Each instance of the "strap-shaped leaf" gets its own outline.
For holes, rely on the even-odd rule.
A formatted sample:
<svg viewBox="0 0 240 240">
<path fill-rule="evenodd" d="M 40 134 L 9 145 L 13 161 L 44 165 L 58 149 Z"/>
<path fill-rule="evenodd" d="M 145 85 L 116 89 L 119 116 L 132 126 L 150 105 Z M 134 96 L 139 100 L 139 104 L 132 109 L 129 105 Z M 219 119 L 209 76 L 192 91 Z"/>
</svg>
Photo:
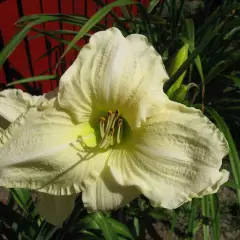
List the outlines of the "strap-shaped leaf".
<svg viewBox="0 0 240 240">
<path fill-rule="evenodd" d="M 206 107 L 205 109 L 214 119 L 216 123 L 219 128 L 223 133 L 228 142 L 229 146 L 229 157 L 232 171 L 235 183 L 238 185 L 240 185 L 240 161 L 236 146 L 234 142 L 233 138 L 229 129 L 227 125 L 223 119 L 218 113 L 216 110 L 210 107 Z M 240 189 L 237 189 L 238 201 L 240 205 Z"/>
<path fill-rule="evenodd" d="M 45 75 L 41 76 L 36 76 L 28 78 L 21 79 L 10 83 L 6 86 L 10 86 L 18 84 L 27 83 L 31 82 L 42 81 L 55 79 L 59 78 L 55 75 Z"/>
</svg>

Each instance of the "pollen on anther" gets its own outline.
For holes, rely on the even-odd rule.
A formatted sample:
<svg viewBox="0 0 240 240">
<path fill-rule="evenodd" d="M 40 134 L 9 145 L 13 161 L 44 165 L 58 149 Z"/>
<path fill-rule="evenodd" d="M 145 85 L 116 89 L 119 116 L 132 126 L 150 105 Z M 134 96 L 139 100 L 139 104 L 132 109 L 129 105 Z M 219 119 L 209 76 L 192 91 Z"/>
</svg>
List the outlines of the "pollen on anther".
<svg viewBox="0 0 240 240">
<path fill-rule="evenodd" d="M 116 143 L 120 143 L 121 142 L 123 129 L 122 128 L 123 120 L 124 119 L 120 118 L 120 114 L 119 110 L 115 110 L 114 112 L 109 110 L 106 118 L 101 116 L 99 121 L 100 123 L 100 132 L 101 138 L 100 145 L 99 143 L 100 148 L 106 148 L 110 146 L 112 146 Z"/>
<path fill-rule="evenodd" d="M 101 122 L 105 122 L 106 120 L 106 118 L 104 117 L 100 117 L 99 121 Z"/>
</svg>

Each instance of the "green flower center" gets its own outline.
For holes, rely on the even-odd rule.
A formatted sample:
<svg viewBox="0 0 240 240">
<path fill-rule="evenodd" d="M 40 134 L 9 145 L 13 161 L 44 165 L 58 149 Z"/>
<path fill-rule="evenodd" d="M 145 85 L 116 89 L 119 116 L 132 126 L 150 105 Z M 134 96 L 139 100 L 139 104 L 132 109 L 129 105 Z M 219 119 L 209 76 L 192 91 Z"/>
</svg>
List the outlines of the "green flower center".
<svg viewBox="0 0 240 240">
<path fill-rule="evenodd" d="M 114 111 L 116 112 L 108 111 L 107 117 L 101 117 L 99 121 L 100 128 L 100 132 L 101 140 L 99 144 L 99 147 L 105 149 L 116 144 L 120 144 L 122 140 L 123 134 L 123 117 L 122 119 L 118 110 Z"/>
</svg>

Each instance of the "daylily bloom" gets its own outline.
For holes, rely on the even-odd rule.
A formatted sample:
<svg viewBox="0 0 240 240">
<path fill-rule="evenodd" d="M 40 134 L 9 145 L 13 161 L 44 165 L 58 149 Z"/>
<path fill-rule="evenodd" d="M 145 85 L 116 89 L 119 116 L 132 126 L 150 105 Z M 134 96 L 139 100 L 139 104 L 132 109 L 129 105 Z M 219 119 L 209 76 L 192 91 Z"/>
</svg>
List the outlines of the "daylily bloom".
<svg viewBox="0 0 240 240">
<path fill-rule="evenodd" d="M 118 209 L 142 194 L 148 198 L 153 206 L 159 206 L 169 209 L 174 209 L 193 198 L 216 192 L 223 183 L 227 181 L 229 173 L 225 170 L 219 171 L 224 156 L 228 154 L 228 144 L 223 135 L 200 111 L 169 100 L 163 91 L 163 85 L 168 78 L 161 57 L 143 35 L 133 34 L 125 38 L 118 29 L 112 28 L 106 31 L 97 32 L 90 38 L 90 42 L 82 49 L 72 66 L 65 72 L 60 81 L 59 89 L 39 97 L 32 96 L 19 90 L 5 90 L 0 93 L 0 135 L 0 185 L 10 188 L 14 187 L 32 189 L 42 193 L 37 206 L 39 211 L 50 223 L 61 224 L 67 217 L 73 208 L 76 195 L 81 192 L 84 204 L 90 211 Z"/>
</svg>

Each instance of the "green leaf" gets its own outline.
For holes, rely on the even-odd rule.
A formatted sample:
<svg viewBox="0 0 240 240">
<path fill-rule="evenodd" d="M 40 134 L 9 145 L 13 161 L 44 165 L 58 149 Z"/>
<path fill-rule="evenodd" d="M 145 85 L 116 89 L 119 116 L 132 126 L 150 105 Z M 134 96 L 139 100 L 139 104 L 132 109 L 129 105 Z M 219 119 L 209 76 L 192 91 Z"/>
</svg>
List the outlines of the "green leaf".
<svg viewBox="0 0 240 240">
<path fill-rule="evenodd" d="M 46 18 L 47 17 L 51 17 L 52 19 L 48 21 L 56 21 L 63 22 L 75 25 L 80 26 L 84 25 L 89 19 L 89 18 L 85 16 L 62 14 L 34 14 L 29 16 L 24 16 L 18 20 L 16 24 L 17 26 L 21 26 L 32 21 L 34 21 L 38 19 Z M 103 25 L 99 23 L 94 26 L 94 30 L 100 31 L 98 30 L 104 30 L 106 27 Z"/>
<path fill-rule="evenodd" d="M 43 33 L 42 34 L 43 36 L 45 32 L 49 34 L 50 35 L 75 35 L 79 32 L 78 31 L 70 30 L 55 30 L 51 31 L 38 31 Z M 91 35 L 92 34 L 88 34 L 89 38 Z M 36 36 L 32 37 L 33 38 Z"/>
<path fill-rule="evenodd" d="M 152 11 L 157 5 L 160 1 L 161 0 L 150 0 L 149 5 L 147 11 L 149 13 L 153 12 Z"/>
<path fill-rule="evenodd" d="M 220 239 L 220 215 L 219 206 L 219 202 L 217 194 L 211 194 L 213 195 L 209 195 L 210 203 L 210 208 L 212 223 L 212 227 L 214 239 Z"/>
<path fill-rule="evenodd" d="M 131 239 L 135 240 L 134 239 L 130 231 L 127 226 L 116 220 L 112 218 L 107 218 L 107 222 L 111 225 L 116 233 L 121 235 L 130 239 Z"/>
<path fill-rule="evenodd" d="M 143 31 L 145 36 L 147 37 L 149 42 L 154 45 L 153 29 L 152 31 L 151 26 L 151 21 L 150 17 L 148 13 L 142 4 L 137 4 L 137 5 L 139 12 L 140 17 L 142 24 Z"/>
<path fill-rule="evenodd" d="M 111 17 L 112 17 L 114 21 L 113 22 L 113 26 L 114 26 L 120 29 L 120 32 L 121 30 L 123 34 L 127 35 L 129 34 L 128 30 L 124 24 L 120 19 L 117 14 L 116 15 L 113 11 L 109 11 L 109 15 L 111 15 Z M 101 7 L 105 7 L 106 5 L 103 0 L 92 0 L 98 5 Z M 122 7 L 121 5 L 120 8 Z"/>
<path fill-rule="evenodd" d="M 240 26 L 234 25 L 236 26 L 238 26 L 233 28 L 224 36 L 224 40 L 231 40 L 233 36 L 239 32 L 240 30 Z"/>
<path fill-rule="evenodd" d="M 51 48 L 50 50 L 45 52 L 45 53 L 40 56 L 39 57 L 36 61 L 37 62 L 41 60 L 42 58 L 46 57 L 51 56 L 51 55 L 55 50 L 60 49 L 61 45 L 62 44 L 60 44 L 56 45 L 56 46 Z"/>
<path fill-rule="evenodd" d="M 205 83 L 208 84 L 218 75 L 222 72 L 228 67 L 232 64 L 233 60 L 231 58 L 227 58 L 217 63 L 216 65 L 212 66 L 207 76 L 206 75 Z M 240 78 L 238 78 L 234 76 L 229 76 L 226 78 L 228 78 L 235 82 L 237 86 L 239 86 L 240 88 Z"/>
<path fill-rule="evenodd" d="M 197 69 L 202 83 L 204 87 L 205 84 L 204 77 L 203 73 L 201 60 L 200 55 L 197 55 L 195 59 L 194 60 L 195 65 Z M 194 44 L 195 46 L 195 43 L 186 38 L 182 37 L 181 39 L 184 43 L 189 45 L 189 50 L 191 54 L 195 51 Z"/>
<path fill-rule="evenodd" d="M 80 233 L 84 236 L 81 238 L 80 236 L 79 240 L 82 239 L 87 240 L 91 240 L 89 239 L 94 240 L 100 239 L 99 238 L 97 235 L 90 231 L 83 229 L 82 229 L 78 232 Z"/>
<path fill-rule="evenodd" d="M 210 215 L 209 200 L 209 196 L 207 195 L 208 196 L 204 196 L 201 200 L 202 208 L 203 224 L 203 239 L 205 240 L 209 240 L 209 223 L 207 219 L 209 219 Z"/>
<path fill-rule="evenodd" d="M 131 11 L 131 8 L 128 6 L 123 6 L 121 7 L 123 14 L 124 18 L 126 19 L 128 24 L 129 24 L 129 32 L 132 33 L 136 31 L 135 28 L 136 30 L 136 25 L 134 21 L 134 17 Z"/>
<path fill-rule="evenodd" d="M 240 189 L 240 185 L 237 185 L 236 183 L 229 181 L 225 183 L 224 186 L 229 187 L 233 189 Z"/>
<path fill-rule="evenodd" d="M 133 17 L 131 12 L 126 6 L 122 6 L 121 9 L 123 13 L 124 18 L 129 20 Z"/>
<path fill-rule="evenodd" d="M 31 192 L 29 190 L 17 188 L 14 188 L 10 189 L 10 191 L 12 195 L 17 203 L 23 210 L 26 214 L 28 213 L 29 201 L 32 197 L 31 196 Z"/>
<path fill-rule="evenodd" d="M 185 22 L 187 34 L 188 38 L 191 43 L 192 47 L 196 46 L 195 45 L 195 30 L 194 23 L 192 19 L 186 19 Z"/>
<path fill-rule="evenodd" d="M 174 218 L 175 214 L 176 213 L 172 210 L 168 210 L 163 208 L 159 208 L 155 207 L 156 208 L 150 208 L 148 211 L 148 215 L 152 217 L 157 220 L 168 220 Z"/>
<path fill-rule="evenodd" d="M 204 32 L 207 32 L 207 28 L 208 30 L 210 24 L 215 21 L 219 18 L 220 18 L 227 15 L 225 14 L 231 13 L 233 10 L 240 9 L 240 4 L 229 4 L 231 5 L 224 8 L 221 8 L 219 7 L 213 12 L 209 18 L 207 18 L 203 25 L 198 29 L 197 33 L 200 37 Z"/>
<path fill-rule="evenodd" d="M 181 103 L 185 104 L 184 103 L 189 90 L 190 89 L 194 87 L 196 87 L 199 92 L 199 89 L 198 85 L 197 85 L 193 83 L 189 83 L 188 85 L 182 84 L 179 88 L 174 91 L 172 96 L 171 99 L 171 100 Z"/>
<path fill-rule="evenodd" d="M 205 36 L 204 37 L 201 42 L 191 54 L 185 62 L 184 60 L 184 62 L 174 75 L 166 82 L 164 86 L 164 90 L 167 91 L 170 87 L 173 82 L 176 81 L 189 66 L 200 53 L 205 49 L 208 44 L 213 38 L 216 34 L 222 27 L 224 23 L 222 22 L 217 25 L 217 26 Z"/>
<path fill-rule="evenodd" d="M 89 214 L 87 215 L 83 218 L 80 219 L 78 224 L 75 226 L 77 226 L 76 229 L 81 229 L 79 228 L 86 229 L 100 229 L 99 225 L 97 223 L 93 218 L 93 214 Z"/>
<path fill-rule="evenodd" d="M 56 233 L 59 228 L 60 227 L 54 226 L 53 226 L 49 224 L 45 221 L 43 221 L 43 226 L 42 224 L 40 228 L 39 226 L 39 231 L 37 236 L 33 239 L 36 240 L 51 240 L 53 239 L 53 235 Z"/>
<path fill-rule="evenodd" d="M 225 137 L 228 142 L 229 146 L 229 157 L 232 171 L 235 183 L 238 185 L 240 185 L 240 161 L 236 146 L 231 134 L 231 133 L 227 125 L 223 119 L 218 113 L 216 110 L 210 107 L 205 107 L 205 109 L 214 119 L 216 123 L 219 128 L 223 133 Z M 237 189 L 238 201 L 240 206 L 240 189 Z"/>
<path fill-rule="evenodd" d="M 118 239 L 118 237 L 112 226 L 113 225 L 110 225 L 106 218 L 102 213 L 98 212 L 97 212 L 92 215 L 93 220 L 97 223 L 97 224 L 101 230 L 105 239 L 108 240 Z"/>
<path fill-rule="evenodd" d="M 189 50 L 188 44 L 184 44 L 184 46 L 179 50 L 174 58 L 171 63 L 168 72 L 169 76 L 172 77 L 176 71 L 180 68 L 184 61 L 187 59 L 188 55 L 188 48 Z M 186 74 L 186 70 L 173 84 L 169 89 L 167 93 L 167 95 L 170 97 L 168 98 L 172 98 L 173 94 L 181 85 L 184 78 Z"/>
<path fill-rule="evenodd" d="M 16 25 L 28 23 L 17 33 L 13 37 L 3 49 L 0 53 L 0 69 L 2 65 L 15 49 L 27 35 L 27 33 L 31 30 L 33 26 L 44 23 L 45 22 L 60 21 L 81 26 L 87 22 L 91 21 L 91 19 L 89 20 L 84 17 L 68 15 L 60 14 L 51 14 L 53 15 L 45 14 L 38 14 L 36 15 L 26 16 L 17 21 Z M 98 28 L 95 30 L 101 30 L 105 29 L 103 25 L 97 24 L 93 24 L 95 25 L 93 26 Z M 68 43 L 67 41 L 64 43 Z M 73 47 L 74 43 L 71 47 Z M 116 3 L 113 4 L 117 5 Z"/>
<path fill-rule="evenodd" d="M 111 3 L 103 7 L 97 12 L 83 25 L 81 29 L 78 33 L 72 40 L 68 46 L 65 50 L 60 59 L 60 60 L 63 59 L 63 58 L 73 46 L 75 44 L 94 26 L 108 14 L 112 9 L 112 8 L 117 7 L 123 6 L 129 4 L 134 4 L 136 3 L 131 0 L 118 0 L 116 1 Z"/>
<path fill-rule="evenodd" d="M 71 42 L 62 38 L 57 37 L 53 34 L 52 34 L 47 31 L 41 31 L 37 29 L 32 28 L 31 30 L 37 32 L 41 34 L 39 34 L 34 36 L 33 38 L 35 38 L 43 36 L 47 36 L 54 39 L 55 40 L 66 45 L 67 45 Z M 77 46 L 78 45 L 73 45 L 73 48 L 78 51 L 80 51 L 81 47 Z"/>
<path fill-rule="evenodd" d="M 192 199 L 191 207 L 191 211 L 188 223 L 188 235 L 189 233 L 192 237 L 194 234 L 194 229 L 196 225 L 197 209 L 198 201 L 200 200 L 196 199 Z"/>
<path fill-rule="evenodd" d="M 38 76 L 27 78 L 22 79 L 12 82 L 8 84 L 7 85 L 7 86 L 11 86 L 17 84 L 27 83 L 31 82 L 42 81 L 54 79 L 55 79 L 59 78 L 55 75 L 44 75 L 42 76 Z"/>
<path fill-rule="evenodd" d="M 140 224 L 139 220 L 135 215 L 133 219 L 133 224 L 136 236 L 139 237 L 140 235 Z"/>
<path fill-rule="evenodd" d="M 91 213 L 93 214 L 89 214 L 84 217 L 80 219 L 76 226 L 74 226 L 74 229 L 79 233 L 84 229 L 100 230 L 102 231 L 105 238 L 108 237 L 109 240 L 111 236 L 114 237 L 118 234 L 123 236 L 129 239 L 134 239 L 132 235 L 127 226 L 126 226 L 120 222 L 112 218 L 106 217 L 101 213 Z M 116 238 L 111 238 L 114 239 Z"/>
<path fill-rule="evenodd" d="M 236 75 L 230 74 L 232 75 L 220 75 L 223 76 L 233 81 L 238 88 L 240 88 L 240 77 L 237 77 Z"/>
<path fill-rule="evenodd" d="M 169 239 L 172 240 L 173 239 L 173 235 L 177 220 L 177 218 L 175 214 L 171 222 L 171 226 L 169 232 Z"/>
</svg>

